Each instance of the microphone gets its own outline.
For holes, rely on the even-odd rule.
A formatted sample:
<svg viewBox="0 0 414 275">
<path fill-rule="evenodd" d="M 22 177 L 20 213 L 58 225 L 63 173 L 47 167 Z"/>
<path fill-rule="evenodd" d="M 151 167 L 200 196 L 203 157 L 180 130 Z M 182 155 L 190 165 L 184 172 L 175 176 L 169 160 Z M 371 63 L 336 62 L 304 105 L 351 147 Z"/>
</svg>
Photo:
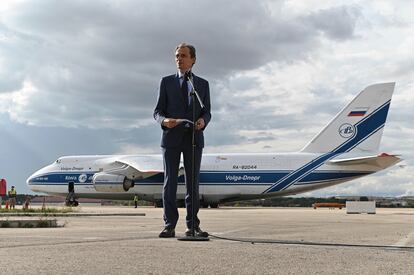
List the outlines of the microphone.
<svg viewBox="0 0 414 275">
<path fill-rule="evenodd" d="M 192 73 L 190 69 L 189 71 L 185 72 L 184 76 L 184 80 L 189 82 L 191 86 L 192 90 L 192 93 L 194 93 L 200 105 L 201 109 L 205 109 L 203 108 L 205 107 L 199 95 L 194 86 L 194 84 L 192 78 Z"/>
</svg>

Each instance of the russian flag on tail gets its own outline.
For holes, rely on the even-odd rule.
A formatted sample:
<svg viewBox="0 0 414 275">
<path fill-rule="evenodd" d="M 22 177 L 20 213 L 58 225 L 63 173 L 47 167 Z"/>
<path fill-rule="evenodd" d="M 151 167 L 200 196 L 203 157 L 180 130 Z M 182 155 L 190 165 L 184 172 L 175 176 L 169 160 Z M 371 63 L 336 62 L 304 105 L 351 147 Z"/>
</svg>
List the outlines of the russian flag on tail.
<svg viewBox="0 0 414 275">
<path fill-rule="evenodd" d="M 360 117 L 365 116 L 365 115 L 367 112 L 368 108 L 364 108 L 360 107 L 362 108 L 356 108 L 349 113 L 348 116 L 356 116 Z"/>
</svg>

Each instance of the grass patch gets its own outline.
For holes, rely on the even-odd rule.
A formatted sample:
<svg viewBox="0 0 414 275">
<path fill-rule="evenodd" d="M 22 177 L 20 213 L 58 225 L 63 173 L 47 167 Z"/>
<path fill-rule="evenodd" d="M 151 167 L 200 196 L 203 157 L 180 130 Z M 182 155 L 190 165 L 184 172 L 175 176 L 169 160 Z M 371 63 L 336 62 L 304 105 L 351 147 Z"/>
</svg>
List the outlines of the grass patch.
<svg viewBox="0 0 414 275">
<path fill-rule="evenodd" d="M 50 222 L 46 220 L 41 220 L 37 223 L 37 227 L 40 228 L 44 228 L 51 227 Z"/>
<path fill-rule="evenodd" d="M 29 213 L 38 213 L 51 214 L 56 213 L 54 214 L 64 213 L 68 213 L 75 212 L 72 207 L 66 207 L 62 208 L 47 208 L 43 209 L 39 208 L 33 208 L 25 210 L 21 209 L 8 209 L 2 208 L 0 209 L 0 213 L 22 213 L 20 214 Z"/>
<path fill-rule="evenodd" d="M 6 220 L 0 221 L 0 228 L 50 228 L 59 227 L 56 219 L 45 219 L 41 218 L 37 220 L 15 220 L 9 221 L 11 220 Z M 61 227 L 65 226 L 63 224 Z"/>
<path fill-rule="evenodd" d="M 27 223 L 26 223 L 22 225 L 20 224 L 19 223 L 19 228 L 33 228 L 34 227 L 33 224 Z"/>
<path fill-rule="evenodd" d="M 10 222 L 8 221 L 1 221 L 0 226 L 2 228 L 9 228 L 10 226 Z"/>
</svg>

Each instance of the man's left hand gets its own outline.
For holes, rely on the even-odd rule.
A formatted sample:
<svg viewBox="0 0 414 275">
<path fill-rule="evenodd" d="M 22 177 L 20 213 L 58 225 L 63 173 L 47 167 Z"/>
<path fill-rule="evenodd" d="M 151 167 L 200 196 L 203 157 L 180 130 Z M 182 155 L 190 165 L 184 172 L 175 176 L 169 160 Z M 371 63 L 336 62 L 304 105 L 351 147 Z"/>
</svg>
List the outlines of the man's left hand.
<svg viewBox="0 0 414 275">
<path fill-rule="evenodd" d="M 200 130 L 204 128 L 205 126 L 205 122 L 203 118 L 199 118 L 196 122 L 196 130 Z"/>
</svg>

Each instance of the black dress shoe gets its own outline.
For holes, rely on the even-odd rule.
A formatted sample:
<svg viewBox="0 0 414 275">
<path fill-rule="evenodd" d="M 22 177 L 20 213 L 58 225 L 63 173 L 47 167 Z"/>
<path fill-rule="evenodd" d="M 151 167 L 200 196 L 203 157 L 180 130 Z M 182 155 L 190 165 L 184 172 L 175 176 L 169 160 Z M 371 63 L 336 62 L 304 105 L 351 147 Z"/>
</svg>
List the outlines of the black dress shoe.
<svg viewBox="0 0 414 275">
<path fill-rule="evenodd" d="M 175 230 L 176 229 L 167 227 L 159 234 L 159 238 L 171 238 L 175 237 Z"/>
<path fill-rule="evenodd" d="M 207 237 L 209 236 L 208 232 L 203 231 L 198 227 L 194 229 L 194 236 L 199 237 Z M 186 236 L 192 236 L 192 234 L 191 229 L 187 229 L 185 233 Z"/>
</svg>

